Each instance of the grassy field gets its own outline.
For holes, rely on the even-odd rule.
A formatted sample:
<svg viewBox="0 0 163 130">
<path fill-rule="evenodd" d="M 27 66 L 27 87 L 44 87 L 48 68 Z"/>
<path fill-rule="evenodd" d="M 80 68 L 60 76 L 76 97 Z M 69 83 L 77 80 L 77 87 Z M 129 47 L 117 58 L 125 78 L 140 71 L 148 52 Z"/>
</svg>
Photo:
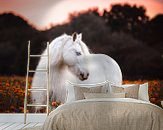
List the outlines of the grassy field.
<svg viewBox="0 0 163 130">
<path fill-rule="evenodd" d="M 24 99 L 25 81 L 25 77 L 11 76 L 13 77 L 0 77 L 0 113 L 22 113 L 23 111 Z M 139 84 L 146 82 L 149 82 L 149 92 L 150 100 L 151 102 L 160 106 L 160 102 L 163 98 L 162 96 L 163 84 L 163 80 L 149 80 L 151 81 L 144 80 L 140 80 L 134 81 L 124 80 L 124 84 L 136 83 Z M 54 101 L 50 103 L 52 104 L 50 105 L 54 106 L 58 106 L 59 104 L 59 103 Z M 32 80 L 32 78 L 29 78 L 29 87 L 30 87 Z M 30 97 L 30 94 L 29 95 Z"/>
</svg>

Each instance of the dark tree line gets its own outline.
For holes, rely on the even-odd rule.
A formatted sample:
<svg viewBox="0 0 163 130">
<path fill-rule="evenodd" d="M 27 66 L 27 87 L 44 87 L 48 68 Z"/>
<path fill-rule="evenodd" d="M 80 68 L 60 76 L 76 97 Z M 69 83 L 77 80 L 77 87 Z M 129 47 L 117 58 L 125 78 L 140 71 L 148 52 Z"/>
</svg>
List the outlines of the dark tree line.
<svg viewBox="0 0 163 130">
<path fill-rule="evenodd" d="M 104 10 L 102 15 L 98 13 L 98 9 L 91 9 L 85 12 L 79 13 L 76 15 L 70 14 L 70 22 L 66 24 L 53 27 L 51 29 L 44 31 L 39 31 L 27 24 L 27 22 L 17 16 L 10 14 L 4 14 L 0 16 L 0 62 L 1 60 L 0 69 L 0 75 L 25 75 L 26 71 L 27 55 L 27 41 L 31 39 L 31 45 L 32 53 L 41 53 L 44 49 L 46 45 L 46 41 L 51 41 L 56 37 L 64 33 L 71 34 L 74 32 L 83 33 L 83 41 L 88 45 L 92 52 L 97 53 L 104 53 L 114 58 L 119 64 L 121 68 L 123 73 L 124 79 L 157 79 L 155 78 L 163 79 L 163 36 L 162 38 L 163 30 L 163 15 L 160 14 L 151 19 L 147 16 L 145 8 L 141 6 L 137 7 L 136 5 L 132 6 L 126 4 L 122 5 L 118 4 L 117 5 L 113 5 L 110 11 Z M 34 68 L 37 66 L 38 59 L 32 61 L 30 65 Z"/>
</svg>

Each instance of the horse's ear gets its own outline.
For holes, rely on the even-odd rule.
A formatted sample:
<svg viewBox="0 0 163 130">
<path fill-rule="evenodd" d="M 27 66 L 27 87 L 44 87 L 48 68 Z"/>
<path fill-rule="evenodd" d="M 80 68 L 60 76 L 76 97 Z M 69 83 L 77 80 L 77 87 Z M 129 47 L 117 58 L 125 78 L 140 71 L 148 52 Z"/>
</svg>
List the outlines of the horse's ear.
<svg viewBox="0 0 163 130">
<path fill-rule="evenodd" d="M 78 36 L 78 39 L 82 40 L 82 34 L 81 32 Z"/>
<path fill-rule="evenodd" d="M 73 39 L 73 41 L 75 41 L 77 37 L 77 33 L 75 31 L 72 35 Z"/>
</svg>

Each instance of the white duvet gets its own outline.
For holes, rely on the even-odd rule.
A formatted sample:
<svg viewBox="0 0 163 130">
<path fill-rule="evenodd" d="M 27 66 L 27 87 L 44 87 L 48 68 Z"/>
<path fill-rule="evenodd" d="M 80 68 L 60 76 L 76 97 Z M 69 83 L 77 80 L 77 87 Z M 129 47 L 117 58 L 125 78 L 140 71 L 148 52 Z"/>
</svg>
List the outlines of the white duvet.
<svg viewBox="0 0 163 130">
<path fill-rule="evenodd" d="M 155 105 L 148 102 L 143 101 L 129 98 L 100 98 L 98 99 L 88 99 L 80 100 L 69 103 L 63 104 L 53 111 L 50 114 L 47 118 L 42 128 L 35 128 L 35 130 L 163 130 L 163 109 Z"/>
</svg>

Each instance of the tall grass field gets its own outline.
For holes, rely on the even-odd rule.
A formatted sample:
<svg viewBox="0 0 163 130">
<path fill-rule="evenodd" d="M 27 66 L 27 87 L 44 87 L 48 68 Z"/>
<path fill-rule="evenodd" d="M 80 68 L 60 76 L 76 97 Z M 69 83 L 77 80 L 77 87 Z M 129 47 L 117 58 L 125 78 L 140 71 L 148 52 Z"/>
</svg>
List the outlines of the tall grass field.
<svg viewBox="0 0 163 130">
<path fill-rule="evenodd" d="M 25 77 L 13 76 L 9 77 L 1 76 L 0 79 L 0 113 L 23 113 L 24 99 L 25 86 L 26 80 L 25 82 Z M 123 84 L 130 84 L 132 83 L 137 84 L 141 84 L 147 82 L 149 83 L 149 91 L 150 101 L 155 104 L 161 106 L 160 101 L 163 100 L 163 80 L 140 80 L 134 81 L 124 80 Z M 53 101 L 50 105 L 58 106 L 60 103 Z M 32 79 L 30 76 L 29 81 L 29 88 L 31 85 Z M 28 93 L 28 97 L 30 97 L 30 93 Z"/>
</svg>

